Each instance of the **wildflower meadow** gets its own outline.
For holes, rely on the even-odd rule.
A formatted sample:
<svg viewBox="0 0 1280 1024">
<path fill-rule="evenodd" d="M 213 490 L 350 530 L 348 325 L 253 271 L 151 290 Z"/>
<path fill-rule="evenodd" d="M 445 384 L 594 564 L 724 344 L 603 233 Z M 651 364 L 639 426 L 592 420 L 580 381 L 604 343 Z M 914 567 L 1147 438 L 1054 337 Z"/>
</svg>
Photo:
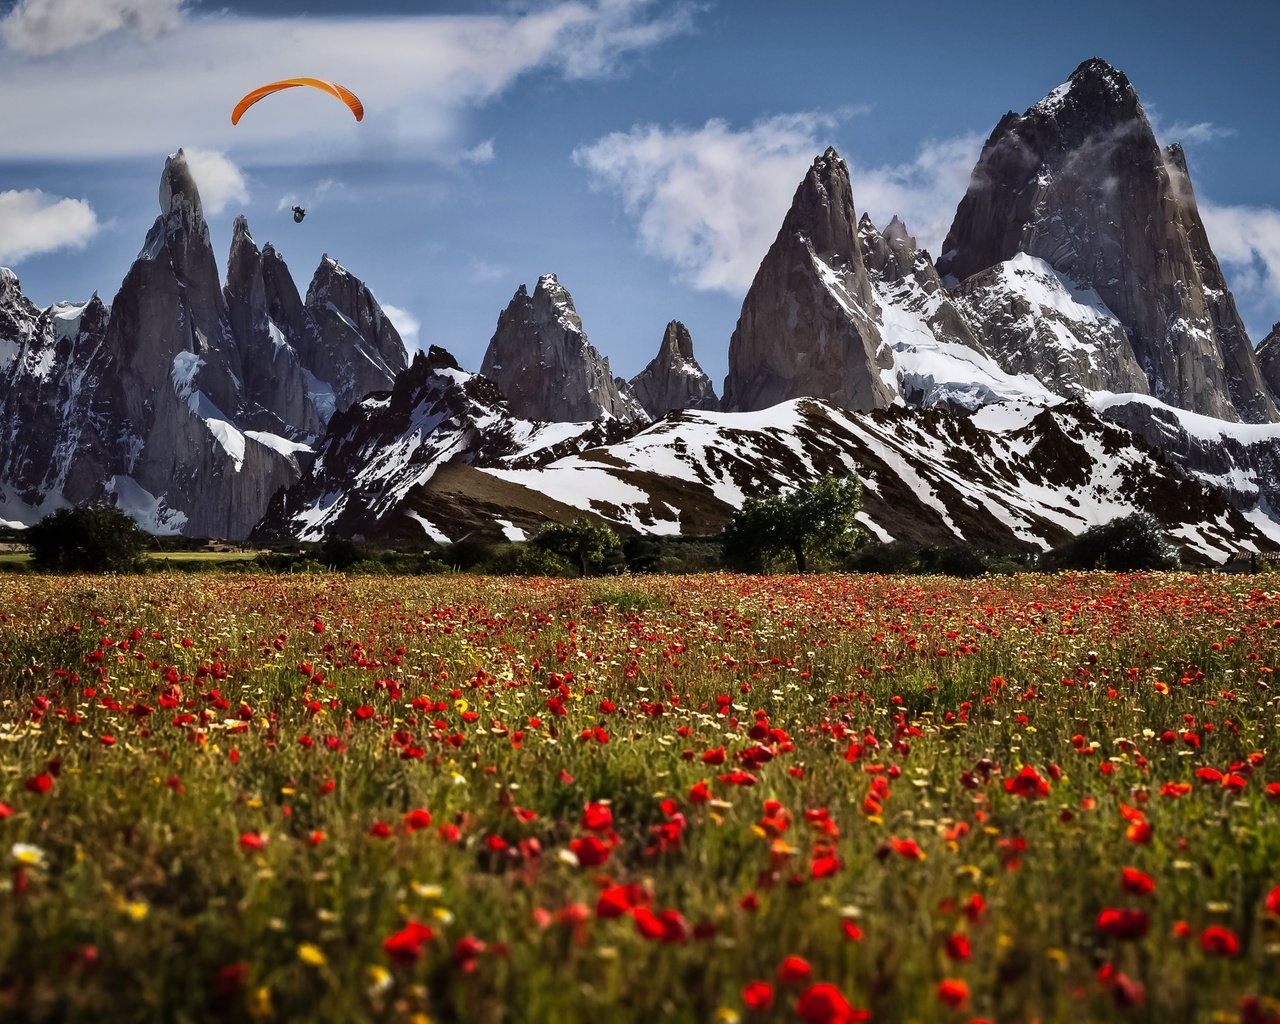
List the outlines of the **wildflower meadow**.
<svg viewBox="0 0 1280 1024">
<path fill-rule="evenodd" d="M 933 577 L 720 575 L 571 581 L 467 577 L 164 575 L 0 578 L 0 1020 L 22 1021 L 793 1022 L 1280 1022 L 1280 754 L 1277 750 L 1280 597 L 1245 578 L 1187 574 L 1014 576 L 961 581 Z"/>
</svg>

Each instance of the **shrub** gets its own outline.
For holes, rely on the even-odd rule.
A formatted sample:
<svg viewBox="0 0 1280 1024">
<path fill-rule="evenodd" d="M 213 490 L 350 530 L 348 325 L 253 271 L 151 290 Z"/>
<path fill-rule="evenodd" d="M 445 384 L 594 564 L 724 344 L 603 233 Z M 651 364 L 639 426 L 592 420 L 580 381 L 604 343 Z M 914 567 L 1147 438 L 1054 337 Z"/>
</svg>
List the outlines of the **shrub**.
<svg viewBox="0 0 1280 1024">
<path fill-rule="evenodd" d="M 42 570 L 69 572 L 134 572 L 142 569 L 144 552 L 152 540 L 129 516 L 114 506 L 99 505 L 61 510 L 45 517 L 27 531 L 26 540 L 31 547 L 34 565 Z"/>
<path fill-rule="evenodd" d="M 1094 527 L 1054 548 L 1046 556 L 1046 565 L 1056 569 L 1107 569 L 1115 571 L 1132 571 L 1176 568 L 1179 564 L 1178 553 L 1164 538 L 1154 517 L 1146 513 L 1135 513 Z"/>
</svg>

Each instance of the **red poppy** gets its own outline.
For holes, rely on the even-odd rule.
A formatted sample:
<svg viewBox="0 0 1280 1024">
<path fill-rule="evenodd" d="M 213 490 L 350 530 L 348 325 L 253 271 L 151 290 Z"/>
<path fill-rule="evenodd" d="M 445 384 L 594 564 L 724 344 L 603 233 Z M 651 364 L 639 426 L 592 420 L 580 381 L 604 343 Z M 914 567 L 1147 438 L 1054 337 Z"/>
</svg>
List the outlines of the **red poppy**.
<svg viewBox="0 0 1280 1024">
<path fill-rule="evenodd" d="M 841 860 L 836 854 L 824 854 L 814 858 L 811 865 L 811 874 L 814 879 L 821 879 L 836 874 L 841 868 Z"/>
<path fill-rule="evenodd" d="M 410 965 L 422 957 L 422 947 L 434 937 L 432 929 L 414 920 L 409 920 L 402 929 L 384 940 L 383 947 L 388 956 L 397 964 Z"/>
<path fill-rule="evenodd" d="M 1236 935 L 1228 928 L 1221 926 L 1210 926 L 1203 931 L 1200 938 L 1200 943 L 1205 952 L 1213 955 L 1225 957 L 1234 957 L 1238 955 L 1240 947 Z"/>
<path fill-rule="evenodd" d="M 457 941 L 452 952 L 452 958 L 455 966 L 465 973 L 472 973 L 476 968 L 478 957 L 486 951 L 487 947 L 486 943 L 472 935 L 466 935 Z"/>
<path fill-rule="evenodd" d="M 1266 897 L 1265 904 L 1267 911 L 1272 914 L 1280 915 L 1280 885 L 1270 891 Z"/>
<path fill-rule="evenodd" d="M 1125 867 L 1122 871 L 1122 885 L 1125 890 L 1135 895 L 1145 896 L 1151 894 L 1155 887 L 1155 881 L 1151 876 L 1131 867 Z"/>
<path fill-rule="evenodd" d="M 947 978 L 939 982 L 936 989 L 936 994 L 939 1001 L 952 1009 L 961 1009 L 967 1004 L 969 997 L 969 987 L 963 979 Z"/>
<path fill-rule="evenodd" d="M 12 807 L 6 803 L 0 801 L 0 821 L 10 816 L 14 813 Z"/>
<path fill-rule="evenodd" d="M 788 956 L 780 963 L 777 973 L 777 980 L 780 985 L 798 985 L 808 980 L 812 974 L 812 969 L 808 962 L 799 956 Z"/>
<path fill-rule="evenodd" d="M 969 960 L 971 953 L 971 945 L 967 935 L 955 933 L 947 936 L 945 946 L 947 955 L 950 959 L 958 961 Z"/>
<path fill-rule="evenodd" d="M 609 858 L 611 851 L 611 847 L 593 835 L 582 838 L 570 840 L 570 848 L 577 858 L 579 865 L 583 867 L 595 867 L 605 863 Z"/>
<path fill-rule="evenodd" d="M 1040 798 L 1048 796 L 1050 792 L 1050 785 L 1031 765 L 1024 765 L 1018 775 L 1013 778 L 1005 780 L 1005 788 L 1008 793 L 1026 798 Z"/>
<path fill-rule="evenodd" d="M 914 839 L 900 839 L 891 837 L 890 843 L 894 851 L 905 859 L 912 860 L 925 860 L 925 854 Z"/>
<path fill-rule="evenodd" d="M 743 1002 L 750 1010 L 764 1011 L 770 1009 L 773 1004 L 774 995 L 773 986 L 766 982 L 757 980 L 749 983 L 743 988 L 742 993 Z"/>
<path fill-rule="evenodd" d="M 655 915 L 648 907 L 637 907 L 632 912 L 637 929 L 641 936 L 651 941 L 658 941 L 666 943 L 677 944 L 685 942 L 688 936 L 688 926 L 684 918 L 675 909 L 666 909 Z"/>
<path fill-rule="evenodd" d="M 1111 938 L 1126 940 L 1140 939 L 1147 933 L 1149 925 L 1147 914 L 1142 909 L 1116 908 L 1105 908 L 1097 915 L 1096 926 L 1098 931 Z"/>
<path fill-rule="evenodd" d="M 392 833 L 390 825 L 384 822 L 378 821 L 371 826 L 368 834 L 375 838 L 388 838 Z"/>
<path fill-rule="evenodd" d="M 51 790 L 53 783 L 53 777 L 47 773 L 40 773 L 28 779 L 25 784 L 25 788 L 30 792 L 40 794 L 46 794 Z"/>
<path fill-rule="evenodd" d="M 408 832 L 414 832 L 429 827 L 432 821 L 432 817 L 429 811 L 425 809 L 416 809 L 405 814 L 403 817 L 405 827 Z"/>
<path fill-rule="evenodd" d="M 1153 826 L 1148 822 L 1144 820 L 1132 822 L 1126 830 L 1126 837 L 1132 842 L 1139 845 L 1145 845 L 1150 843 L 1153 833 Z"/>
<path fill-rule="evenodd" d="M 796 1005 L 796 1013 L 809 1024 L 863 1024 L 871 1019 L 868 1011 L 853 1008 L 837 987 L 829 983 L 819 983 L 811 986 L 799 998 Z"/>
<path fill-rule="evenodd" d="M 593 802 L 585 805 L 581 823 L 583 828 L 595 832 L 608 832 L 613 826 L 613 817 L 610 805 L 603 803 Z"/>
<path fill-rule="evenodd" d="M 841 930 L 847 940 L 852 941 L 860 941 L 863 937 L 863 932 L 860 928 L 854 921 L 847 919 L 841 919 Z"/>
<path fill-rule="evenodd" d="M 708 802 L 711 798 L 711 791 L 706 781 L 700 781 L 692 786 L 689 792 L 688 798 L 691 804 L 699 804 Z"/>
<path fill-rule="evenodd" d="M 245 832 L 240 836 L 239 843 L 241 849 L 247 852 L 256 852 L 261 850 L 266 847 L 268 840 L 266 836 L 258 832 Z"/>
</svg>

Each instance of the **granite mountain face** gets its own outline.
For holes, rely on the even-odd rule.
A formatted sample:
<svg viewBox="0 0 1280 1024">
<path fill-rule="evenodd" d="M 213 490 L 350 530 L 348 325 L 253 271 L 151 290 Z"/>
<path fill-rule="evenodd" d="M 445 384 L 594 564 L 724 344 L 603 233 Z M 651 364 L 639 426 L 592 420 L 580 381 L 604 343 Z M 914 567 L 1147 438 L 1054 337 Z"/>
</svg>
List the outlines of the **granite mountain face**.
<svg viewBox="0 0 1280 1024">
<path fill-rule="evenodd" d="M 248 535 L 276 490 L 300 478 L 300 459 L 333 411 L 363 396 L 362 386 L 388 388 L 405 362 L 403 345 L 364 287 L 327 260 L 316 274 L 314 314 L 301 306 L 283 263 L 270 247 L 259 252 L 242 218 L 235 225 L 225 290 L 219 277 L 196 184 L 181 149 L 166 161 L 159 190 L 160 213 L 108 310 L 96 296 L 83 306 L 56 306 L 35 316 L 11 275 L 0 281 L 0 329 L 16 348 L 4 373 L 0 438 L 0 517 L 25 523 L 66 505 L 110 499 L 155 532 L 238 538 Z M 369 353 L 382 357 L 371 374 Z M 345 335 L 329 326 L 337 318 Z"/>
<path fill-rule="evenodd" d="M 496 329 L 484 356 L 480 372 L 498 386 L 516 416 L 530 420 L 570 422 L 610 418 L 632 423 L 645 423 L 649 418 L 624 381 L 620 386 L 610 370 L 608 360 L 590 344 L 570 294 L 552 273 L 541 276 L 531 296 L 522 283 L 498 320 Z"/>
<path fill-rule="evenodd" d="M 657 356 L 628 383 L 631 391 L 650 418 L 658 419 L 670 412 L 684 409 L 715 410 L 720 406 L 712 382 L 696 361 L 690 333 L 683 323 L 673 320 L 666 326 Z"/>
<path fill-rule="evenodd" d="M 729 344 L 728 369 L 721 406 L 726 411 L 756 411 L 799 396 L 813 396 L 857 412 L 888 406 L 895 392 L 880 374 L 892 366 L 892 357 L 882 340 L 873 290 L 862 260 L 848 167 L 833 148 L 816 159 L 795 193 L 791 207 L 748 292 Z"/>
<path fill-rule="evenodd" d="M 1276 421 L 1276 406 L 1262 380 L 1254 354 L 1201 222 L 1181 148 L 1161 149 L 1129 79 L 1101 59 L 1083 62 L 1067 81 L 1021 115 L 1007 113 L 988 138 L 944 244 L 937 268 L 950 285 L 963 284 L 978 316 L 993 309 L 993 295 L 1061 289 L 1077 306 L 1095 309 L 1085 338 L 1069 328 L 1056 351 L 1045 351 L 1035 336 L 1040 320 L 1009 309 L 992 354 L 1014 361 L 1020 348 L 1032 350 L 1031 361 L 1050 366 L 1061 390 L 1144 391 L 1171 405 L 1224 420 Z"/>
</svg>

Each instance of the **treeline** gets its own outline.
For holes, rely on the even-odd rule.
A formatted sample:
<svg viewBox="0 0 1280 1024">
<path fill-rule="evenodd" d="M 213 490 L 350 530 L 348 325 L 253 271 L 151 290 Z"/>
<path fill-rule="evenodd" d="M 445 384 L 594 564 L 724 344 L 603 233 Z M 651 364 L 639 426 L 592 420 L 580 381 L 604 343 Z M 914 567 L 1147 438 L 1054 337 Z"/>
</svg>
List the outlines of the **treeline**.
<svg viewBox="0 0 1280 1024">
<path fill-rule="evenodd" d="M 550 525 L 527 542 L 489 544 L 471 541 L 422 550 L 385 548 L 340 538 L 267 551 L 216 551 L 199 539 L 151 537 L 114 506 L 61 510 L 14 537 L 29 544 L 31 560 L 0 562 L 9 571 L 134 572 L 154 570 L 303 572 L 314 571 L 385 574 L 463 573 L 570 577 L 652 573 L 683 574 L 724 571 L 761 573 L 831 571 L 971 577 L 1033 571 L 1106 569 L 1120 571 L 1176 568 L 1180 559 L 1152 517 L 1137 513 L 1092 528 L 1045 553 L 987 551 L 964 545 L 920 545 L 872 540 L 856 523 L 862 492 L 856 479 L 830 479 L 768 498 L 751 498 L 717 537 L 620 536 L 602 522 L 582 515 L 568 524 Z"/>
</svg>

